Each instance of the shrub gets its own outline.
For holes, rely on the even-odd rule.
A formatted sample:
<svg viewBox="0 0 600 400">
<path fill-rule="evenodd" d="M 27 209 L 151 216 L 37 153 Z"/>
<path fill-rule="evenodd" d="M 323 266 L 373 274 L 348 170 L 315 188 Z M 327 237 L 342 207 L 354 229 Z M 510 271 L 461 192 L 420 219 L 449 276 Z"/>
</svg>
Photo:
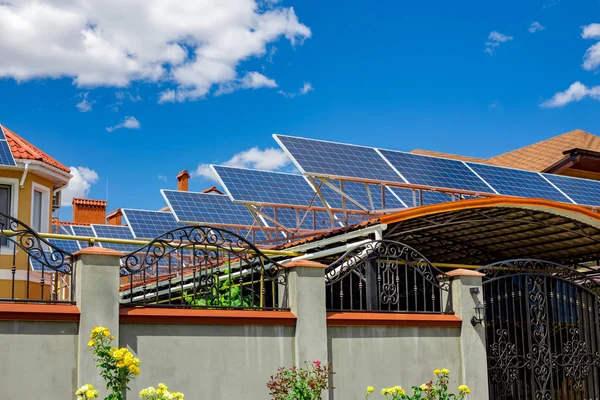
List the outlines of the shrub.
<svg viewBox="0 0 600 400">
<path fill-rule="evenodd" d="M 279 368 L 277 374 L 271 377 L 267 385 L 272 400 L 320 400 L 324 390 L 329 388 L 328 381 L 333 372 L 330 364 L 324 365 L 319 361 L 315 361 L 311 363 L 305 363 L 305 368 L 292 367 L 287 369 L 283 368 Z"/>
<path fill-rule="evenodd" d="M 396 386 L 382 389 L 381 393 L 387 400 L 417 400 L 421 399 L 428 400 L 463 400 L 471 392 L 467 385 L 459 385 L 457 394 L 448 393 L 448 387 L 450 371 L 446 369 L 437 369 L 433 372 L 437 378 L 435 385 L 432 381 L 421 385 L 412 387 L 412 396 L 409 396 L 401 386 Z M 368 386 L 365 398 L 368 400 L 370 396 L 375 390 L 372 386 Z"/>
</svg>

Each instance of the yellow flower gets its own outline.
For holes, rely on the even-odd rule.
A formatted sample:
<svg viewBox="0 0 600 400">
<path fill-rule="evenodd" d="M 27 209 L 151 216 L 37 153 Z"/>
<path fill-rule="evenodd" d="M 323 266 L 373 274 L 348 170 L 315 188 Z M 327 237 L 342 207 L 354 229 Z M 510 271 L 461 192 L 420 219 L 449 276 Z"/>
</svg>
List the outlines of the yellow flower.
<svg viewBox="0 0 600 400">
<path fill-rule="evenodd" d="M 436 369 L 432 372 L 436 375 L 439 375 L 442 371 L 440 369 Z"/>
<path fill-rule="evenodd" d="M 103 332 L 104 336 L 108 337 L 112 335 L 111 334 L 109 330 L 108 329 Z"/>
<path fill-rule="evenodd" d="M 137 375 L 141 374 L 140 373 L 140 368 L 133 364 L 129 366 L 129 370 L 132 374 Z"/>
<path fill-rule="evenodd" d="M 373 386 L 368 386 L 367 388 L 367 392 L 369 393 L 373 393 L 375 389 L 374 388 Z"/>
<path fill-rule="evenodd" d="M 125 367 L 125 363 L 122 361 L 118 361 L 116 365 L 118 369 L 119 368 L 120 369 Z"/>
<path fill-rule="evenodd" d="M 92 389 L 85 392 L 85 396 L 89 399 L 97 398 L 98 392 L 99 391 L 93 390 Z"/>
<path fill-rule="evenodd" d="M 92 341 L 91 339 L 88 343 L 88 347 L 92 347 L 92 346 L 96 345 L 96 341 L 92 339 Z"/>
<path fill-rule="evenodd" d="M 449 375 L 450 373 L 451 372 L 447 369 L 445 368 L 441 370 L 442 373 L 446 375 Z"/>
<path fill-rule="evenodd" d="M 385 388 L 381 390 L 381 394 L 384 395 L 386 395 L 388 391 L 389 390 Z"/>
<path fill-rule="evenodd" d="M 427 388 L 427 384 L 422 384 L 420 387 L 421 390 L 426 390 Z"/>
<path fill-rule="evenodd" d="M 470 390 L 468 386 L 466 385 L 460 385 L 458 388 L 459 392 L 465 392 L 466 394 L 470 394 L 471 391 Z"/>
</svg>

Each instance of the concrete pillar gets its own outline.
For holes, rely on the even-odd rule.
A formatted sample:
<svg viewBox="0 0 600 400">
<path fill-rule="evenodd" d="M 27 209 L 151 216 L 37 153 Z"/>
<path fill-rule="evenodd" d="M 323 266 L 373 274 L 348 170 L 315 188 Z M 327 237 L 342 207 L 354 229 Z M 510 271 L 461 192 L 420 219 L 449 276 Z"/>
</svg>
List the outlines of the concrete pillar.
<svg viewBox="0 0 600 400">
<path fill-rule="evenodd" d="M 485 275 L 474 270 L 458 269 L 447 273 L 451 280 L 453 307 L 456 316 L 462 319 L 462 324 L 460 340 L 460 354 L 462 367 L 459 378 L 459 382 L 468 385 L 471 390 L 471 397 L 480 400 L 489 400 L 485 328 L 483 324 L 472 325 L 471 320 L 475 313 L 475 307 L 479 302 L 483 303 L 482 277 Z M 471 294 L 471 288 L 478 290 L 480 294 Z"/>
<path fill-rule="evenodd" d="M 78 335 L 78 364 L 77 377 L 78 387 L 87 383 L 94 385 L 100 392 L 100 399 L 107 395 L 105 383 L 98 370 L 92 354 L 87 345 L 90 333 L 94 326 L 103 326 L 109 328 L 115 338 L 114 342 L 118 347 L 119 339 L 119 317 L 120 253 L 114 250 L 95 247 L 91 247 L 75 252 L 76 304 L 80 311 L 80 319 Z"/>
<path fill-rule="evenodd" d="M 325 287 L 325 265 L 316 262 L 302 260 L 288 263 L 284 266 L 289 269 L 288 284 L 290 309 L 297 317 L 295 336 L 295 364 L 302 367 L 305 361 L 309 362 L 317 360 L 327 362 L 328 355 L 327 350 L 327 333 Z"/>
</svg>

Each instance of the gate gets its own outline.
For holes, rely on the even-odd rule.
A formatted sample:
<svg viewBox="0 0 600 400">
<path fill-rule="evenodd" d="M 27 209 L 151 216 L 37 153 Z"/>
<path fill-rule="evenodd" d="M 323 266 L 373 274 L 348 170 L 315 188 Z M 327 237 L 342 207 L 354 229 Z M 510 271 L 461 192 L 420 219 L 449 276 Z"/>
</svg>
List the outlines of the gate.
<svg viewBox="0 0 600 400">
<path fill-rule="evenodd" d="M 570 267 L 539 260 L 511 260 L 482 267 L 479 271 L 485 274 L 483 288 L 486 311 L 485 319 L 490 399 L 581 400 L 600 399 L 600 331 L 599 324 L 600 306 L 599 302 L 600 288 L 594 280 Z"/>
</svg>

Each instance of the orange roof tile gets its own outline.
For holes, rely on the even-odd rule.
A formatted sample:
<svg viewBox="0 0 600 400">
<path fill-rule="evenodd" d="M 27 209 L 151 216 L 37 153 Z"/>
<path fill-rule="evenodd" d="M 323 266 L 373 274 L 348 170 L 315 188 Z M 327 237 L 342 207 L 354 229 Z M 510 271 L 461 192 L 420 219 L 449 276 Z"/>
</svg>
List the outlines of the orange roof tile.
<svg viewBox="0 0 600 400">
<path fill-rule="evenodd" d="M 211 193 L 224 194 L 223 192 L 216 188 L 216 186 L 212 186 L 212 187 L 202 190 L 201 194 L 202 193 Z"/>
<path fill-rule="evenodd" d="M 565 157 L 564 151 L 576 148 L 595 151 L 600 151 L 600 137 L 579 129 L 574 130 L 528 146 L 495 156 L 485 161 L 486 164 L 524 169 L 535 171 L 543 171 Z"/>
<path fill-rule="evenodd" d="M 66 172 L 70 172 L 70 169 L 38 148 L 31 144 L 6 127 L 2 126 L 4 132 L 8 143 L 15 159 L 34 160 L 40 161 L 54 167 Z"/>
<path fill-rule="evenodd" d="M 484 163 L 487 159 L 468 156 L 464 156 L 440 152 L 420 149 L 413 149 L 411 153 L 430 156 L 446 158 L 458 160 L 463 161 L 467 161 L 479 163 Z"/>
</svg>

